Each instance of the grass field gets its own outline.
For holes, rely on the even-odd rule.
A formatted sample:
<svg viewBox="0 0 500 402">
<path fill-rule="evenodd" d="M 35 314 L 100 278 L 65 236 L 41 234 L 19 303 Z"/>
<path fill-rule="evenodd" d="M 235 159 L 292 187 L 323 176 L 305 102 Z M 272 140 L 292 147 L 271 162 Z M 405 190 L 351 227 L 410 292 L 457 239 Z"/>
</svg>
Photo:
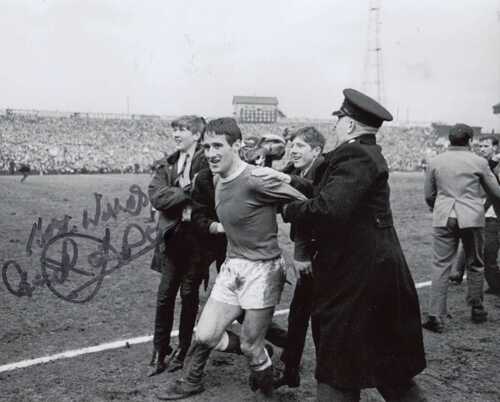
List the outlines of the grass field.
<svg viewBox="0 0 500 402">
<path fill-rule="evenodd" d="M 150 177 L 146 175 L 63 175 L 57 176 L 33 176 L 21 184 L 18 176 L 0 176 L 1 201 L 0 220 L 0 263 L 3 268 L 3 278 L 0 284 L 0 366 L 11 363 L 121 339 L 151 334 L 159 275 L 149 269 L 151 237 L 147 231 L 155 226 L 149 220 L 149 208 L 139 189 L 146 190 Z M 155 400 L 154 392 L 171 379 L 166 375 L 147 378 L 151 342 L 0 373 L 0 401 L 60 401 Z M 470 322 L 464 300 L 465 288 L 457 286 L 450 288 L 449 303 L 452 318 L 444 335 L 424 333 L 429 368 L 417 378 L 428 393 L 430 401 L 500 401 L 500 341 L 500 300 L 492 296 L 485 296 L 490 319 L 485 325 L 476 326 Z M 394 173 L 391 178 L 392 204 L 396 227 L 415 282 L 424 282 L 430 280 L 431 262 L 431 216 L 423 200 L 423 178 L 421 173 Z M 208 367 L 206 379 L 207 392 L 192 399 L 196 401 L 212 401 L 254 400 L 246 384 L 246 364 L 242 358 L 215 353 Z M 279 389 L 278 399 L 285 401 L 314 400 L 314 354 L 311 339 L 308 339 L 302 370 L 302 386 L 297 390 Z M 280 241 L 285 253 L 290 253 L 291 245 L 287 237 L 287 225 L 280 224 Z M 278 310 L 287 309 L 293 287 L 287 285 Z M 423 287 L 419 293 L 422 308 L 425 312 L 428 288 Z M 363 400 L 381 400 L 376 392 L 363 392 Z M 97 199 L 95 193 L 102 194 L 100 219 L 95 216 Z M 59 227 L 74 234 L 55 237 Z M 275 319 L 286 327 L 286 314 Z M 209 293 L 202 291 L 201 298 L 203 303 Z M 124 209 L 115 208 L 115 198 Z M 44 282 L 50 277 L 51 288 Z"/>
</svg>

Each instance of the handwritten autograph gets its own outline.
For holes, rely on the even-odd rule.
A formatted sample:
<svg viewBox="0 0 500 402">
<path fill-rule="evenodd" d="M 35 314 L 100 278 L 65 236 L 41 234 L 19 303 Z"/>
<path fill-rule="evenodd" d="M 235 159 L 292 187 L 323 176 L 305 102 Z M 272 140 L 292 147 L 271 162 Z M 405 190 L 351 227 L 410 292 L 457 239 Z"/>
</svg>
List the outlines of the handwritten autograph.
<svg viewBox="0 0 500 402">
<path fill-rule="evenodd" d="M 111 230 L 106 227 L 102 238 L 78 232 L 78 227 L 74 225 L 70 228 L 71 216 L 66 215 L 60 220 L 53 218 L 44 231 L 42 218 L 33 224 L 26 246 L 26 254 L 32 256 L 32 246 L 37 245 L 42 249 L 40 260 L 41 275 L 37 274 L 30 284 L 28 275 L 16 260 L 7 260 L 2 267 L 2 279 L 10 293 L 19 297 L 27 296 L 31 297 L 36 287 L 47 285 L 52 293 L 63 300 L 74 303 L 85 303 L 92 299 L 98 292 L 106 276 L 150 252 L 156 247 L 155 227 L 148 225 L 144 228 L 136 223 L 129 223 L 123 232 L 119 251 L 111 245 Z M 133 216 L 139 216 L 143 208 L 149 204 L 148 196 L 136 185 L 132 185 L 129 190 L 130 194 L 124 207 L 116 197 L 113 204 L 108 203 L 103 210 L 102 205 L 102 194 L 95 193 L 95 210 L 93 218 L 89 218 L 87 210 L 83 211 L 82 227 L 86 230 L 91 223 L 94 227 L 112 218 L 116 220 L 121 211 Z M 80 254 L 79 245 L 93 243 L 95 248 L 87 247 L 92 250 L 84 259 Z M 68 290 L 68 285 L 73 285 L 76 279 L 87 279 L 75 288 Z"/>
</svg>

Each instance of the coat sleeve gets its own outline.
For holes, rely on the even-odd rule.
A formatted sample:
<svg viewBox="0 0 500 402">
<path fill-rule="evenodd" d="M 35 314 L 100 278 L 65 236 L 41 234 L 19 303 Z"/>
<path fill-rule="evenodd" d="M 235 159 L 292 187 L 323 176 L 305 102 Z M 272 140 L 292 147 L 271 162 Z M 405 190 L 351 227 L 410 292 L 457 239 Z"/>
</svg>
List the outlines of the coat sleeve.
<svg viewBox="0 0 500 402">
<path fill-rule="evenodd" d="M 181 188 L 171 185 L 171 181 L 166 167 L 161 165 L 156 171 L 148 187 L 148 195 L 151 203 L 154 208 L 161 211 L 166 212 L 171 208 L 180 206 L 189 200 L 189 195 Z"/>
<path fill-rule="evenodd" d="M 481 165 L 480 174 L 480 179 L 482 187 L 490 198 L 493 204 L 498 209 L 500 202 L 500 187 L 496 178 L 494 174 L 489 167 L 486 161 L 483 162 L 485 163 Z"/>
<path fill-rule="evenodd" d="M 432 162 L 430 162 L 425 174 L 424 187 L 425 200 L 427 204 L 431 209 L 432 207 L 433 209 L 437 194 L 437 190 L 435 178 L 435 171 L 433 167 Z"/>
<path fill-rule="evenodd" d="M 200 171 L 197 177 L 191 197 L 192 199 L 192 213 L 191 218 L 196 227 L 202 234 L 206 235 L 210 234 L 209 230 L 211 223 L 218 222 L 217 220 L 214 208 L 214 197 L 215 197 L 212 177 L 208 170 L 208 169 Z"/>
<path fill-rule="evenodd" d="M 298 175 L 294 174 L 295 169 L 294 169 L 292 164 L 288 164 L 282 171 L 284 173 L 290 176 L 290 185 L 296 189 L 300 192 L 308 197 L 311 197 L 313 192 L 313 184 L 312 180 L 302 177 Z"/>
<path fill-rule="evenodd" d="M 308 197 L 311 197 L 313 193 L 313 181 L 299 176 L 290 174 L 290 176 L 291 180 L 290 185 Z"/>
<path fill-rule="evenodd" d="M 283 211 L 284 219 L 292 223 L 318 225 L 331 224 L 335 225 L 347 223 L 374 182 L 377 174 L 377 166 L 368 154 L 357 144 L 349 144 L 336 152 L 330 161 L 323 180 L 324 184 L 316 195 L 309 200 L 293 202 L 287 205 Z"/>
<path fill-rule="evenodd" d="M 311 232 L 306 232 L 298 228 L 296 231 L 294 239 L 294 259 L 298 261 L 311 261 L 312 257 L 310 248 L 311 244 Z"/>
<path fill-rule="evenodd" d="M 259 177 L 254 176 L 250 176 L 251 183 L 251 187 L 255 193 L 258 201 L 267 204 L 285 203 L 297 200 L 305 200 L 306 198 L 303 194 L 291 186 L 280 181 L 272 181 L 264 180 Z"/>
</svg>

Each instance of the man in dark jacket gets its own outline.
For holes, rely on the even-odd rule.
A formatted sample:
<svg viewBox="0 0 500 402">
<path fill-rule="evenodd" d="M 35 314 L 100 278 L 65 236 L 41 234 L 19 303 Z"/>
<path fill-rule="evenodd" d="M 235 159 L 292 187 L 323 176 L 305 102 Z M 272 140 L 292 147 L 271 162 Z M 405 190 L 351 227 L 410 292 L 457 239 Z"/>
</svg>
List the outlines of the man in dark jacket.
<svg viewBox="0 0 500 402">
<path fill-rule="evenodd" d="M 277 388 L 284 385 L 291 387 L 298 387 L 300 383 L 299 369 L 313 306 L 313 282 L 311 262 L 314 252 L 314 242 L 311 228 L 302 228 L 301 236 L 296 236 L 297 228 L 293 224 L 290 233 L 291 239 L 295 242 L 294 255 L 294 265 L 298 275 L 288 317 L 288 336 L 287 343 L 281 358 L 284 363 L 284 371 L 276 380 L 274 386 Z M 314 182 L 318 172 L 318 167 L 322 165 L 325 158 L 321 155 L 325 144 L 325 137 L 314 127 L 304 127 L 291 134 L 290 163 L 283 169 L 283 173 L 294 176 L 293 184 L 297 184 L 300 177 L 310 185 Z M 305 184 L 297 185 L 306 195 L 311 196 L 304 188 Z"/>
<path fill-rule="evenodd" d="M 385 399 L 396 400 L 420 392 L 411 379 L 425 368 L 425 362 L 418 295 L 394 229 L 389 199 L 388 166 L 374 137 L 384 120 L 392 120 L 390 113 L 373 99 L 353 89 L 345 89 L 345 99 L 340 109 L 333 114 L 338 117 L 335 132 L 337 142 L 334 150 L 325 155 L 325 168 L 310 200 L 293 202 L 285 206 L 283 212 L 285 220 L 295 224 L 310 223 L 314 228 L 317 250 L 312 263 L 314 279 L 314 309 L 312 317 L 317 355 L 316 378 L 318 382 L 318 401 L 358 401 L 363 388 L 376 387 Z"/>
<path fill-rule="evenodd" d="M 485 207 L 485 242 L 484 257 L 485 269 L 484 273 L 488 288 L 484 293 L 500 295 L 500 269 L 497 261 L 500 244 L 500 231 L 498 203 L 494 202 L 491 196 L 487 196 Z M 498 138 L 492 134 L 479 138 L 479 151 L 481 155 L 487 159 L 490 168 L 494 174 L 497 181 L 500 184 L 499 176 L 500 172 L 500 166 L 498 162 L 494 157 L 498 150 Z"/>
<path fill-rule="evenodd" d="M 201 116 L 184 116 L 172 122 L 173 136 L 176 148 L 176 152 L 158 162 L 155 174 L 148 188 L 149 199 L 153 207 L 159 211 L 158 236 L 159 242 L 153 257 L 152 269 L 161 272 L 161 280 L 158 289 L 154 336 L 154 350 L 152 362 L 156 367 L 152 375 L 160 373 L 167 369 L 171 371 L 181 370 L 185 356 L 190 345 L 199 304 L 199 286 L 208 269 L 207 261 L 202 248 L 202 243 L 191 221 L 191 187 L 197 173 L 208 166 L 203 152 L 198 145 L 200 137 L 205 130 L 206 122 Z M 172 329 L 175 301 L 180 287 L 181 309 L 179 329 L 179 347 L 174 353 L 170 343 L 170 334 Z M 168 362 L 164 360 L 169 356 Z"/>
</svg>

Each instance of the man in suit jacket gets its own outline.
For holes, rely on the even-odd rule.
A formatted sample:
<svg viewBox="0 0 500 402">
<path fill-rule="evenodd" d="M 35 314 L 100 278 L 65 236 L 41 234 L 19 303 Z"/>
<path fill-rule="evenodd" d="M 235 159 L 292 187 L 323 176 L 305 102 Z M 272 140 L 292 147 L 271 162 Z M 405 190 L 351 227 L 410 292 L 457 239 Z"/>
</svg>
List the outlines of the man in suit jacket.
<svg viewBox="0 0 500 402">
<path fill-rule="evenodd" d="M 500 246 L 500 228 L 499 217 L 500 212 L 490 196 L 485 199 L 485 219 L 484 236 L 485 240 L 484 253 L 484 275 L 488 288 L 485 293 L 500 295 L 500 269 L 498 265 L 498 253 Z M 498 150 L 498 140 L 496 136 L 492 135 L 484 135 L 479 140 L 479 154 L 486 159 L 499 184 L 500 166 L 495 157 Z M 466 267 L 463 247 L 459 246 L 458 256 L 453 266 L 452 273 L 449 278 L 451 282 L 458 284 L 462 283 Z"/>
<path fill-rule="evenodd" d="M 316 241 L 315 252 L 312 262 L 314 289 L 312 323 L 317 353 L 316 378 L 318 382 L 318 401 L 330 401 L 334 400 L 359 401 L 361 388 L 376 387 L 386 400 L 399 400 L 420 392 L 411 379 L 425 368 L 420 312 L 416 290 L 393 225 L 389 196 L 388 167 L 374 136 L 384 120 L 392 120 L 390 113 L 373 99 L 353 89 L 345 89 L 345 99 L 340 109 L 334 113 L 338 118 L 335 130 L 336 146 L 334 150 L 326 154 L 323 171 L 314 190 L 313 197 L 305 201 L 291 202 L 283 208 L 284 219 L 294 224 L 313 226 Z"/>
<path fill-rule="evenodd" d="M 176 148 L 174 153 L 158 162 L 155 174 L 148 188 L 149 199 L 153 207 L 160 212 L 157 230 L 157 239 L 160 239 L 153 256 L 152 269 L 161 272 L 161 279 L 158 290 L 153 344 L 154 350 L 152 363 L 157 365 L 152 374 L 158 374 L 165 370 L 174 371 L 181 369 L 185 356 L 190 345 L 199 304 L 199 286 L 208 269 L 207 259 L 203 250 L 201 240 L 191 220 L 191 188 L 196 175 L 201 170 L 208 167 L 206 159 L 198 144 L 206 126 L 205 119 L 197 116 L 184 116 L 170 123 L 174 131 L 173 136 Z M 180 287 L 181 309 L 179 329 L 179 346 L 175 353 L 170 345 L 170 334 L 172 329 L 175 301 Z M 168 361 L 164 360 L 170 355 Z"/>
<path fill-rule="evenodd" d="M 470 147 L 473 136 L 472 128 L 464 124 L 458 124 L 451 128 L 449 136 L 450 148 L 430 161 L 425 178 L 425 198 L 427 203 L 433 210 L 433 266 L 431 294 L 427 321 L 423 325 L 426 329 L 440 333 L 444 328 L 444 321 L 447 315 L 447 300 L 448 277 L 457 252 L 458 242 L 462 240 L 466 260 L 468 289 L 467 300 L 471 307 L 471 319 L 477 323 L 487 321 L 487 313 L 483 308 L 484 250 L 484 233 L 485 217 L 483 188 L 495 200 L 500 200 L 500 188 L 493 173 L 485 159 L 471 152 Z"/>
</svg>

